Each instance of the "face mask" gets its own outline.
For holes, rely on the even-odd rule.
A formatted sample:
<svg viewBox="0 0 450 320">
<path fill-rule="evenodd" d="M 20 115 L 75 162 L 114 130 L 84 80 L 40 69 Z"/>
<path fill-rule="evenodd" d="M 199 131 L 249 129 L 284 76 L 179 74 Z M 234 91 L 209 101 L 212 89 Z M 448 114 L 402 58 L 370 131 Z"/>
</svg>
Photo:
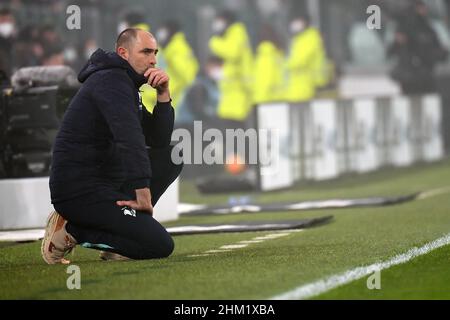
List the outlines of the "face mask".
<svg viewBox="0 0 450 320">
<path fill-rule="evenodd" d="M 10 37 L 13 33 L 14 29 L 14 24 L 9 22 L 5 22 L 7 23 L 1 23 L 0 26 L 0 36 L 6 38 Z"/>
<path fill-rule="evenodd" d="M 70 47 L 64 50 L 64 60 L 68 62 L 72 62 L 76 60 L 77 56 L 77 53 L 75 49 L 71 47 Z"/>
<path fill-rule="evenodd" d="M 290 30 L 291 34 L 295 34 L 300 32 L 304 30 L 306 25 L 304 21 L 302 20 L 295 20 L 291 22 L 289 30 Z"/>
<path fill-rule="evenodd" d="M 127 22 L 120 22 L 118 25 L 117 30 L 117 34 L 119 34 L 123 31 L 129 27 Z"/>
<path fill-rule="evenodd" d="M 216 81 L 223 79 L 223 69 L 221 68 L 214 68 L 210 70 L 209 74 L 210 78 L 211 78 Z"/>
<path fill-rule="evenodd" d="M 215 19 L 212 25 L 212 31 L 215 33 L 220 33 L 224 31 L 226 27 L 226 22 L 222 19 Z"/>
<path fill-rule="evenodd" d="M 168 30 L 165 28 L 161 28 L 163 29 L 159 29 L 156 33 L 156 37 L 160 42 L 165 43 L 167 41 L 169 34 Z"/>
</svg>

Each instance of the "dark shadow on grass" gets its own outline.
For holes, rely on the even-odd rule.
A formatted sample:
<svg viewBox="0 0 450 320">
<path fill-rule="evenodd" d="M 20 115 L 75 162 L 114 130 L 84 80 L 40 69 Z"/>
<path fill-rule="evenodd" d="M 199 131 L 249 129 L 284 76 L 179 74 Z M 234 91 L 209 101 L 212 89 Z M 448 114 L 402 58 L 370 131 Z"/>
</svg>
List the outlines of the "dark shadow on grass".
<svg viewBox="0 0 450 320">
<path fill-rule="evenodd" d="M 0 242 L 0 249 L 1 249 L 5 248 L 19 245 L 24 244 L 20 242 Z"/>
</svg>

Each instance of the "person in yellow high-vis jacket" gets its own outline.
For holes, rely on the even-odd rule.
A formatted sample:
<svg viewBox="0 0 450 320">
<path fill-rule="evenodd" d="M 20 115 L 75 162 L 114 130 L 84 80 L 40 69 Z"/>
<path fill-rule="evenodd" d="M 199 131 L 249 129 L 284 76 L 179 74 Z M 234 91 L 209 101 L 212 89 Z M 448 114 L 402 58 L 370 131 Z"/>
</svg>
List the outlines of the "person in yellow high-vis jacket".
<svg viewBox="0 0 450 320">
<path fill-rule="evenodd" d="M 223 73 L 219 82 L 220 98 L 218 109 L 218 116 L 223 119 L 239 121 L 244 121 L 247 117 L 251 109 L 252 101 L 251 97 L 252 85 L 252 69 L 253 57 L 250 43 L 246 28 L 243 23 L 237 22 L 234 16 L 231 12 L 226 11 L 219 14 L 215 19 L 213 23 L 213 32 L 216 34 L 210 38 L 209 45 L 210 49 L 214 54 L 223 60 Z"/>
<path fill-rule="evenodd" d="M 307 101 L 313 98 L 316 92 L 316 88 L 326 85 L 329 80 L 328 65 L 322 39 L 319 30 L 309 25 L 309 18 L 302 16 L 294 18 L 290 24 L 290 31 L 293 36 L 291 43 L 289 56 L 286 62 L 287 84 L 285 99 L 291 102 L 298 102 Z"/>
<path fill-rule="evenodd" d="M 284 54 L 279 43 L 279 39 L 275 34 L 273 28 L 266 24 L 262 29 L 262 34 L 261 41 L 257 47 L 256 52 L 254 67 L 253 98 L 253 103 L 258 104 L 268 102 L 281 101 L 284 99 L 283 92 L 284 78 L 282 65 L 284 61 Z"/>
<path fill-rule="evenodd" d="M 199 64 L 183 32 L 182 33 L 177 22 L 173 21 L 168 21 L 161 26 L 157 31 L 156 36 L 161 45 L 161 51 L 164 57 L 167 72 L 170 78 L 170 85 L 172 104 L 176 110 L 186 90 L 194 81 L 197 75 L 199 68 Z"/>
</svg>

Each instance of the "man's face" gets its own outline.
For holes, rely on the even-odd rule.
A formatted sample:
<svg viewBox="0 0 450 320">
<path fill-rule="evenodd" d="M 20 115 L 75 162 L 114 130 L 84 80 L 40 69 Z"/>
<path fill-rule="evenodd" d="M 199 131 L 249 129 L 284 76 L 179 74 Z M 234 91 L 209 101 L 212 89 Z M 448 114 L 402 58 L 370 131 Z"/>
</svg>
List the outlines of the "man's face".
<svg viewBox="0 0 450 320">
<path fill-rule="evenodd" d="M 123 56 L 129 63 L 134 70 L 139 74 L 143 75 L 145 71 L 151 68 L 155 67 L 157 61 L 156 57 L 158 50 L 157 42 L 153 36 L 150 33 L 143 31 L 138 32 L 136 40 L 130 46 L 127 57 Z"/>
</svg>

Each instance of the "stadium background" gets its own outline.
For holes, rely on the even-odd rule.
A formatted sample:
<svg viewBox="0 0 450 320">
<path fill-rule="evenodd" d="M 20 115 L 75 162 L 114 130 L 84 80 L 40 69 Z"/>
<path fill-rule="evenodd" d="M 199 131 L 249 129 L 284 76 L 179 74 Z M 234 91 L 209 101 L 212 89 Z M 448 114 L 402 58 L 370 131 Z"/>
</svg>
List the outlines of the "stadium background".
<svg viewBox="0 0 450 320">
<path fill-rule="evenodd" d="M 22 244 L 4 242 L 0 250 L 5 288 L 1 294 L 2 299 L 83 298 L 218 299 L 273 298 L 300 285 L 310 283 L 358 266 L 365 266 L 381 261 L 444 236 L 449 232 L 448 198 L 444 190 L 422 200 L 391 207 L 294 212 L 238 213 L 220 217 L 182 217 L 165 225 L 171 227 L 194 223 L 229 223 L 237 221 L 313 218 L 331 214 L 335 217 L 331 224 L 298 233 L 288 234 L 285 238 L 236 250 L 222 249 L 220 254 L 206 251 L 262 236 L 268 233 L 187 236 L 176 238 L 177 251 L 167 267 L 164 261 L 126 262 L 128 271 L 123 271 L 123 263 L 106 265 L 103 272 L 97 271 L 98 262 L 93 252 L 81 249 L 73 260 L 78 261 L 87 279 L 85 289 L 78 292 L 65 288 L 66 272 L 61 266 L 53 268 L 55 276 L 40 262 L 37 242 Z M 280 36 L 287 51 L 289 47 L 289 21 L 292 12 L 308 12 L 314 25 L 321 31 L 328 57 L 334 66 L 334 78 L 326 88 L 317 92 L 316 98 L 341 99 L 388 97 L 401 95 L 401 87 L 388 76 L 395 62 L 386 56 L 387 46 L 393 41 L 396 25 L 395 17 L 412 2 L 408 1 L 363 1 L 353 0 L 325 1 L 218 1 L 129 1 L 125 4 L 120 1 L 22 1 L 5 1 L 12 8 L 19 27 L 27 25 L 43 26 L 51 23 L 63 40 L 63 49 L 77 48 L 81 60 L 87 42 L 111 51 L 116 37 L 118 24 L 128 12 L 137 11 L 142 13 L 153 31 L 167 19 L 177 19 L 201 66 L 205 64 L 209 55 L 208 41 L 212 34 L 209 27 L 216 13 L 225 8 L 238 12 L 249 33 L 252 49 L 256 50 L 258 34 L 263 23 L 269 20 Z M 435 67 L 437 96 L 440 100 L 442 152 L 440 160 L 430 164 L 420 162 L 405 168 L 385 167 L 373 173 L 347 174 L 331 181 L 297 181 L 286 190 L 267 192 L 254 190 L 225 192 L 217 195 L 205 195 L 199 191 L 193 178 L 205 168 L 190 167 L 179 185 L 179 201 L 205 205 L 246 205 L 253 202 L 271 204 L 286 201 L 299 201 L 398 196 L 446 188 L 446 178 L 449 174 L 447 157 L 450 145 L 449 114 L 449 58 Z M 448 260 L 448 245 L 411 263 L 391 268 L 383 274 L 383 291 L 369 291 L 362 279 L 331 291 L 321 298 L 401 298 L 448 298 L 449 281 L 444 262 Z M 429 9 L 429 18 L 443 46 L 449 48 L 450 40 L 448 21 L 450 6 L 449 1 L 424 1 Z M 367 7 L 373 3 L 381 7 L 381 29 L 358 35 L 354 31 L 368 19 Z M 70 3 L 81 7 L 81 30 L 67 30 L 65 10 Z M 119 276 L 116 283 L 105 282 L 105 274 Z M 25 273 L 22 264 L 23 258 L 33 267 Z M 222 172 L 223 168 L 206 168 L 208 173 Z M 267 270 L 267 264 L 277 265 L 277 270 Z M 40 272 L 46 276 L 38 281 L 33 281 Z M 151 269 L 161 270 L 158 277 L 151 273 Z M 202 274 L 200 279 L 191 276 L 196 273 Z M 419 274 L 423 282 L 414 281 Z M 126 289 L 130 282 L 134 291 Z M 8 213 L 4 208 L 1 213 L 4 217 Z M 186 269 L 179 267 L 185 262 Z M 204 289 L 211 284 L 212 290 Z"/>
</svg>

